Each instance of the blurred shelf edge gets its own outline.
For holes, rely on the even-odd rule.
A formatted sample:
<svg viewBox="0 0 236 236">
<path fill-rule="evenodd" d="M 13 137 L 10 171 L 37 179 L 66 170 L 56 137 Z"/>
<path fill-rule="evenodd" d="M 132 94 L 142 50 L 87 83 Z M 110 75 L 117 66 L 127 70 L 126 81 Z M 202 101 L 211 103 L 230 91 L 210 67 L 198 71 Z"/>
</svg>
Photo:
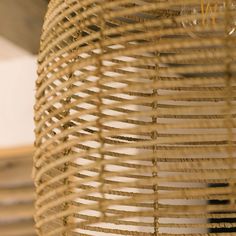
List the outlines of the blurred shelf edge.
<svg viewBox="0 0 236 236">
<path fill-rule="evenodd" d="M 31 177 L 33 161 L 33 156 L 34 150 L 33 145 L 31 145 L 27 146 L 15 147 L 12 148 L 0 149 L 0 189 L 5 188 L 14 188 L 24 186 L 33 185 L 32 182 L 33 182 Z"/>
<path fill-rule="evenodd" d="M 35 236 L 34 223 L 33 217 L 34 213 L 34 201 L 35 197 L 33 181 L 31 177 L 32 163 L 34 149 L 33 145 L 24 146 L 0 149 L 0 231 L 0 235 L 7 236 Z"/>
<path fill-rule="evenodd" d="M 40 37 L 42 29 L 43 22 L 49 0 L 0 0 L 0 35 L 11 41 L 15 44 L 19 46 L 29 52 L 33 54 L 37 54 L 39 49 L 39 45 Z"/>
<path fill-rule="evenodd" d="M 32 157 L 33 153 L 34 153 L 34 149 L 33 145 L 26 145 L 24 146 L 8 148 L 0 148 L 0 161 L 3 160 L 5 160 L 9 158 L 28 157 Z"/>
</svg>

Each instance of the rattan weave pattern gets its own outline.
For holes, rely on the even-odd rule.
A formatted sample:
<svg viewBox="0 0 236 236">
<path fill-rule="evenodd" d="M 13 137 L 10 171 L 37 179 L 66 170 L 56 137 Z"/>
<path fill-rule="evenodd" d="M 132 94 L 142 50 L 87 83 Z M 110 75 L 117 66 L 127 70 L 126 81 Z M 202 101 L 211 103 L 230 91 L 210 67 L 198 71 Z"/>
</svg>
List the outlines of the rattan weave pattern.
<svg viewBox="0 0 236 236">
<path fill-rule="evenodd" d="M 234 1 L 170 0 L 51 0 L 46 16 L 41 39 L 35 109 L 36 153 L 34 157 L 34 177 L 37 194 L 35 221 L 38 234 L 42 236 L 70 235 L 77 236 L 104 236 L 108 235 L 163 236 L 186 235 L 211 236 L 219 234 L 207 232 L 209 228 L 236 228 L 236 223 L 215 223 L 206 219 L 232 218 L 236 217 L 235 192 L 235 156 L 235 125 L 236 109 L 235 96 L 236 54 L 234 26 L 235 14 Z M 189 9 L 198 7 L 204 8 L 198 15 Z M 218 200 L 217 204 L 206 204 L 211 200 Z M 236 235 L 231 232 L 223 235 Z"/>
</svg>

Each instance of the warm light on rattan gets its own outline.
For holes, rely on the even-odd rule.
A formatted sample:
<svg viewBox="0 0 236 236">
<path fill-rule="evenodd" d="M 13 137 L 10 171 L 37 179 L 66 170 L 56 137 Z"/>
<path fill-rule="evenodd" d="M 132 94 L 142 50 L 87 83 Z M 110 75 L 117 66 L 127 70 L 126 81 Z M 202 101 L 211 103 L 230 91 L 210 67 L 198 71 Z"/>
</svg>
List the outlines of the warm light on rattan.
<svg viewBox="0 0 236 236">
<path fill-rule="evenodd" d="M 37 195 L 35 220 L 38 234 L 42 236 L 90 236 L 122 235 L 151 236 L 198 235 L 202 236 L 219 235 L 213 229 L 236 228 L 236 223 L 224 221 L 225 218 L 236 218 L 235 157 L 235 126 L 236 108 L 235 98 L 236 74 L 235 1 L 167 0 L 51 0 L 45 20 L 41 39 L 35 109 L 36 135 L 36 153 L 34 157 L 34 173 Z M 224 236 L 236 234 L 224 232 Z"/>
</svg>

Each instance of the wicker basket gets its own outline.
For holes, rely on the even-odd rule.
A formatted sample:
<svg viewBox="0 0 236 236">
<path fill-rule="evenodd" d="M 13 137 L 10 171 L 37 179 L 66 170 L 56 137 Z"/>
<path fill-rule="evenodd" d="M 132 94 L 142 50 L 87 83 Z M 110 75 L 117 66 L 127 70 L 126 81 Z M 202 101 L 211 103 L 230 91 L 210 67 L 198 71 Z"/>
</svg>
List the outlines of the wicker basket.
<svg viewBox="0 0 236 236">
<path fill-rule="evenodd" d="M 45 20 L 41 40 L 35 109 L 36 133 L 36 153 L 34 157 L 34 177 L 37 190 L 36 213 L 35 217 L 38 234 L 44 236 L 72 235 L 77 236 L 112 236 L 119 235 L 156 236 L 199 235 L 204 236 L 217 235 L 216 231 L 211 233 L 209 229 L 220 229 L 224 231 L 224 236 L 232 235 L 236 222 L 223 220 L 236 217 L 235 190 L 235 146 L 236 136 L 235 126 L 236 108 L 235 98 L 236 74 L 235 1 L 173 0 L 51 0 Z"/>
</svg>

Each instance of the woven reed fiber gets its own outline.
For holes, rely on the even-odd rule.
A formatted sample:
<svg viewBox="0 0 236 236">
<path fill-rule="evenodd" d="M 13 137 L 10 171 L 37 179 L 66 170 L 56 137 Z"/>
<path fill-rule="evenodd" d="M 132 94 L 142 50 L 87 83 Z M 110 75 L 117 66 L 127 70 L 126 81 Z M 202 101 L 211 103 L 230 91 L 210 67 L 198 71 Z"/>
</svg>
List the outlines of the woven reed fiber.
<svg viewBox="0 0 236 236">
<path fill-rule="evenodd" d="M 234 230 L 236 222 L 225 220 L 236 218 L 235 192 L 235 156 L 235 124 L 236 108 L 235 98 L 236 74 L 235 1 L 171 0 L 51 0 L 46 16 L 41 39 L 35 109 L 36 135 L 36 153 L 34 157 L 34 178 L 37 192 L 36 211 L 35 217 L 38 234 L 42 236 L 70 235 L 77 236 L 105 236 L 109 235 L 162 236 L 193 235 L 204 236 L 217 235 L 209 229 L 220 229 L 224 231 L 224 236 L 235 235 Z"/>
</svg>

